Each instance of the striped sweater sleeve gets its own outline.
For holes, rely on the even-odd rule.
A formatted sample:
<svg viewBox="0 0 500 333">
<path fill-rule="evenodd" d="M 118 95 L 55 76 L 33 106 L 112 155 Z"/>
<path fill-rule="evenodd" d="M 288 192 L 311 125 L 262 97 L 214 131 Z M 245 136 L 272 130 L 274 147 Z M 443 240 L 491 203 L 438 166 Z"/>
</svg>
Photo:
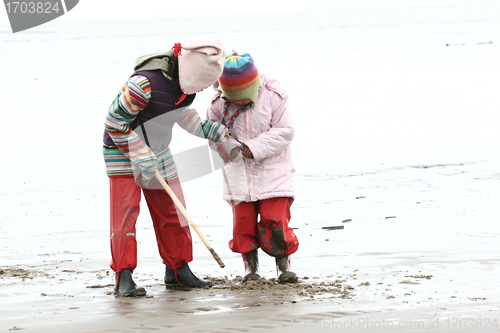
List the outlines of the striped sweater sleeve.
<svg viewBox="0 0 500 333">
<path fill-rule="evenodd" d="M 151 86 L 149 81 L 146 77 L 138 75 L 130 78 L 124 85 L 110 107 L 105 120 L 105 127 L 115 144 L 126 157 L 143 172 L 152 177 L 157 168 L 157 162 L 156 157 L 151 150 L 129 126 L 135 119 L 140 111 L 146 108 L 151 97 Z"/>
<path fill-rule="evenodd" d="M 203 138 L 208 139 L 212 141 L 217 142 L 221 141 L 226 135 L 227 131 L 226 127 L 219 122 L 213 122 L 209 120 L 201 120 L 199 114 L 195 109 L 191 109 L 187 108 L 183 113 L 180 120 L 178 122 L 179 126 L 180 126 L 188 132 L 196 136 Z"/>
</svg>

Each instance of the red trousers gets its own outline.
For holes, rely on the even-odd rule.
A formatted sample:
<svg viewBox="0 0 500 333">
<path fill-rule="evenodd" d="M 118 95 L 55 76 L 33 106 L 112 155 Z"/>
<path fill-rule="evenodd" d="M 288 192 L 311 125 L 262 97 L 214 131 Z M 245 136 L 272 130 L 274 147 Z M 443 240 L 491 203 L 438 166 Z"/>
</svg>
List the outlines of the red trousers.
<svg viewBox="0 0 500 333">
<path fill-rule="evenodd" d="M 237 205 L 232 202 L 233 218 L 233 239 L 229 241 L 229 247 L 233 252 L 242 253 L 247 253 L 260 247 L 263 251 L 272 256 L 277 257 L 282 257 L 290 255 L 297 251 L 299 243 L 297 238 L 293 231 L 288 225 L 291 216 L 290 211 L 290 198 L 284 197 L 279 197 L 252 202 L 241 202 Z M 257 220 L 260 213 L 260 221 Z"/>
<path fill-rule="evenodd" d="M 137 246 L 135 225 L 140 210 L 141 188 L 137 186 L 133 177 L 110 178 L 110 239 L 112 260 L 110 267 L 116 272 L 120 272 L 126 269 L 134 270 L 137 265 Z M 151 189 L 142 189 L 145 198 L 151 215 L 156 236 L 159 252 L 164 264 L 171 268 L 175 269 L 188 262 L 192 261 L 192 240 L 188 223 L 184 220 L 181 227 L 180 219 L 185 219 L 177 211 L 172 200 L 165 190 Z M 182 189 L 179 180 L 167 182 L 180 201 L 185 205 Z"/>
</svg>

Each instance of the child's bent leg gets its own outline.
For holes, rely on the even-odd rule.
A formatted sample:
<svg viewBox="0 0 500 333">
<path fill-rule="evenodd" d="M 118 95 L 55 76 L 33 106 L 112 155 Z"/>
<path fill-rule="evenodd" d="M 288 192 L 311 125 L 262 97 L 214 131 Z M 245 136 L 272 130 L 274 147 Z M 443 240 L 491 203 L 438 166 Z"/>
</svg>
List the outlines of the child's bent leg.
<svg viewBox="0 0 500 333">
<path fill-rule="evenodd" d="M 258 225 L 259 243 L 263 251 L 274 257 L 283 257 L 291 255 L 297 251 L 299 243 L 297 238 L 293 231 L 288 224 L 291 216 L 290 211 L 290 199 L 287 197 L 278 197 L 259 201 L 260 212 L 261 220 Z"/>
<path fill-rule="evenodd" d="M 173 201 L 165 190 L 158 190 L 146 189 L 143 191 L 152 219 L 158 245 L 159 252 L 164 264 L 174 270 L 183 265 L 193 260 L 192 249 L 192 238 L 187 221 L 183 221 L 185 226 L 181 226 L 181 222 L 184 218 L 177 210 Z M 172 180 L 167 183 L 185 208 L 185 203 L 181 186 L 179 180 Z"/>
<path fill-rule="evenodd" d="M 165 190 L 157 190 L 145 189 L 144 193 L 152 218 L 158 245 L 159 252 L 164 264 L 166 265 L 164 281 L 167 286 L 183 285 L 188 287 L 197 288 L 202 288 L 210 284 L 209 282 L 196 277 L 190 269 L 188 263 L 193 260 L 192 239 L 188 223 L 176 207 L 172 199 Z M 168 181 L 169 186 L 181 203 L 185 208 L 185 202 L 181 185 L 178 179 Z"/>
<path fill-rule="evenodd" d="M 258 225 L 260 246 L 268 254 L 275 257 L 279 283 L 294 283 L 298 281 L 297 275 L 291 271 L 290 264 L 290 255 L 297 251 L 299 243 L 293 231 L 288 225 L 290 218 L 290 199 L 286 197 L 280 197 L 259 201 L 261 220 Z"/>
</svg>

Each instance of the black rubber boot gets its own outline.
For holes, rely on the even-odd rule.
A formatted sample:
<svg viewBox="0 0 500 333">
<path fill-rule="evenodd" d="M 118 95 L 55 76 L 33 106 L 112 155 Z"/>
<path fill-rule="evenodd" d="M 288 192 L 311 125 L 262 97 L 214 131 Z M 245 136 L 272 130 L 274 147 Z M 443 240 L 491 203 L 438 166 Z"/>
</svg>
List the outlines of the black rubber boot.
<svg viewBox="0 0 500 333">
<path fill-rule="evenodd" d="M 298 279 L 297 275 L 290 270 L 290 265 L 289 256 L 285 256 L 285 257 L 278 258 L 278 257 L 275 258 L 278 275 L 278 283 L 294 283 L 298 281 Z"/>
<path fill-rule="evenodd" d="M 245 268 L 245 275 L 243 278 L 243 283 L 249 281 L 257 280 L 261 277 L 260 276 L 257 272 L 258 272 L 258 255 L 257 250 L 253 250 L 245 254 L 242 254 L 243 259 Z"/>
<path fill-rule="evenodd" d="M 166 267 L 164 282 L 169 287 L 180 285 L 182 286 L 194 288 L 202 288 L 211 285 L 210 281 L 205 281 L 207 280 L 200 279 L 193 274 L 189 267 L 187 263 L 177 268 L 175 272 L 174 270 L 167 266 Z"/>
<path fill-rule="evenodd" d="M 136 285 L 132 278 L 132 272 L 130 269 L 126 269 L 119 273 L 115 273 L 115 291 L 118 295 L 127 297 L 144 296 L 146 295 L 146 290 L 143 288 Z"/>
</svg>

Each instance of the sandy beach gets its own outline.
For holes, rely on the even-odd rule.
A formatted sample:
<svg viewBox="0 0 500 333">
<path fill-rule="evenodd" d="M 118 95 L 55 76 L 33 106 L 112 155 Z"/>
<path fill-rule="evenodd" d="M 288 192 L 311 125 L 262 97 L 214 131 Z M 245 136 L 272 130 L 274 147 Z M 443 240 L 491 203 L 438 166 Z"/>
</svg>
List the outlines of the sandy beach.
<svg viewBox="0 0 500 333">
<path fill-rule="evenodd" d="M 85 16 L 96 3 L 89 0 L 55 21 L 12 35 L 5 12 L 0 18 L 0 64 L 4 78 L 0 84 L 4 146 L 0 176 L 0 332 L 311 332 L 320 331 L 379 332 L 500 332 L 500 219 L 500 153 L 498 123 L 500 80 L 500 3 L 485 0 L 429 1 L 332 2 L 331 8 L 296 8 L 253 11 L 244 18 L 253 23 L 229 29 L 236 14 L 215 12 L 145 20 L 133 16 L 133 8 L 121 8 L 107 16 Z M 292 256 L 292 267 L 300 279 L 298 285 L 277 285 L 274 260 L 260 251 L 261 282 L 242 285 L 243 264 L 240 256 L 229 250 L 232 218 L 230 207 L 222 199 L 222 176 L 220 170 L 183 184 L 188 211 L 227 266 L 221 269 L 193 231 L 194 260 L 190 265 L 193 272 L 212 281 L 211 289 L 166 289 L 163 280 L 164 268 L 157 249 L 152 225 L 145 202 L 137 223 L 138 266 L 134 272 L 136 282 L 147 289 L 147 297 L 125 298 L 113 294 L 114 272 L 110 271 L 108 182 L 101 153 L 103 123 L 107 108 L 130 73 L 136 56 L 168 49 L 175 42 L 207 37 L 220 39 L 227 52 L 234 48 L 251 53 L 259 69 L 279 78 L 291 97 L 297 128 L 293 146 L 296 194 L 291 223 L 301 243 L 298 252 Z M 177 128 L 172 143 L 174 154 L 206 143 Z M 203 119 L 213 92 L 209 87 L 193 102 Z"/>
</svg>

